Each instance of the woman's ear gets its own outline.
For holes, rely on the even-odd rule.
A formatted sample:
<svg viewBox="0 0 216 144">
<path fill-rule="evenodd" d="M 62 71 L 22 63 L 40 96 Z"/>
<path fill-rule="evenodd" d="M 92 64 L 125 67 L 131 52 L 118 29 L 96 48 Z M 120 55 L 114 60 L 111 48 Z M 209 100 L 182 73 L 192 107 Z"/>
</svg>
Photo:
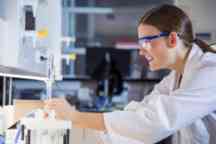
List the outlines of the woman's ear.
<svg viewBox="0 0 216 144">
<path fill-rule="evenodd" d="M 171 32 L 168 37 L 168 47 L 173 48 L 175 48 L 177 44 L 177 33 L 175 32 Z"/>
</svg>

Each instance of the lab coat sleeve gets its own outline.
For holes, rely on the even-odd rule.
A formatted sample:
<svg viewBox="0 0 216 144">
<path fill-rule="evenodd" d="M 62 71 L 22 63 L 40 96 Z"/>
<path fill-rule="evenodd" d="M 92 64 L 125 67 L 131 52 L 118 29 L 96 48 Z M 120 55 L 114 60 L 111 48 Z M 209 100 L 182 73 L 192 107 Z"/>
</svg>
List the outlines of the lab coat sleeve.
<svg viewBox="0 0 216 144">
<path fill-rule="evenodd" d="M 158 92 L 154 92 L 150 95 L 146 101 L 145 99 L 140 103 L 134 103 L 135 107 L 127 109 L 123 111 L 118 111 L 104 114 L 105 125 L 107 129 L 108 133 L 113 134 L 114 133 L 126 138 L 130 138 L 145 144 L 151 144 L 157 142 L 166 137 L 176 132 L 176 131 L 189 125 L 201 118 L 216 110 L 216 75 L 216 67 L 210 67 L 206 66 L 196 71 L 186 85 L 186 87 L 174 91 L 168 95 Z"/>
</svg>

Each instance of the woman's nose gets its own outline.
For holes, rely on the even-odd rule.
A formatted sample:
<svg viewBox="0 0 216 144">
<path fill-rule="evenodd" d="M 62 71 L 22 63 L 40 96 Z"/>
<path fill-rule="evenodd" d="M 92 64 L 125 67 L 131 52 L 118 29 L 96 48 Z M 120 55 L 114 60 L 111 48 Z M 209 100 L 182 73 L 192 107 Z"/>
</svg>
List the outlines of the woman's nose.
<svg viewBox="0 0 216 144">
<path fill-rule="evenodd" d="M 145 55 L 147 52 L 145 48 L 141 47 L 140 49 L 139 47 L 139 55 Z"/>
</svg>

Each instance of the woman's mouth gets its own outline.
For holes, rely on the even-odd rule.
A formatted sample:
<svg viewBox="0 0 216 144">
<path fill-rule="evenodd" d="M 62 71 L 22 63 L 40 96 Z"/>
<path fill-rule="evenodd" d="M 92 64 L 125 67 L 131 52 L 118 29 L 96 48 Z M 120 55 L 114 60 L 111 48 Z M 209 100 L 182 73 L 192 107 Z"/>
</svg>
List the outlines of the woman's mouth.
<svg viewBox="0 0 216 144">
<path fill-rule="evenodd" d="M 149 63 L 153 60 L 153 57 L 149 55 L 145 54 L 145 57 Z"/>
</svg>

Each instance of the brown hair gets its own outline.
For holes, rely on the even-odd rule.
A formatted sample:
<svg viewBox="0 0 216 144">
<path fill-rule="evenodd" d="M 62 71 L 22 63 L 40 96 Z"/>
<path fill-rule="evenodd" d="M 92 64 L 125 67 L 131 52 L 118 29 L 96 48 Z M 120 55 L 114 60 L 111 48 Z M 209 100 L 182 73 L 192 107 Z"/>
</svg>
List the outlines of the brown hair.
<svg viewBox="0 0 216 144">
<path fill-rule="evenodd" d="M 148 24 L 153 26 L 157 28 L 161 31 L 166 32 L 177 32 L 178 36 L 182 39 L 185 46 L 189 48 L 192 48 L 192 44 L 195 43 L 201 48 L 203 52 L 211 52 L 216 53 L 216 50 L 212 49 L 207 43 L 199 39 L 195 38 L 194 37 L 193 33 L 193 29 L 191 21 L 187 14 L 184 11 L 177 7 L 173 5 L 172 5 L 165 4 L 158 7 L 153 8 L 146 13 L 144 14 L 146 15 L 142 16 L 139 22 L 139 26 L 141 24 Z"/>
</svg>

